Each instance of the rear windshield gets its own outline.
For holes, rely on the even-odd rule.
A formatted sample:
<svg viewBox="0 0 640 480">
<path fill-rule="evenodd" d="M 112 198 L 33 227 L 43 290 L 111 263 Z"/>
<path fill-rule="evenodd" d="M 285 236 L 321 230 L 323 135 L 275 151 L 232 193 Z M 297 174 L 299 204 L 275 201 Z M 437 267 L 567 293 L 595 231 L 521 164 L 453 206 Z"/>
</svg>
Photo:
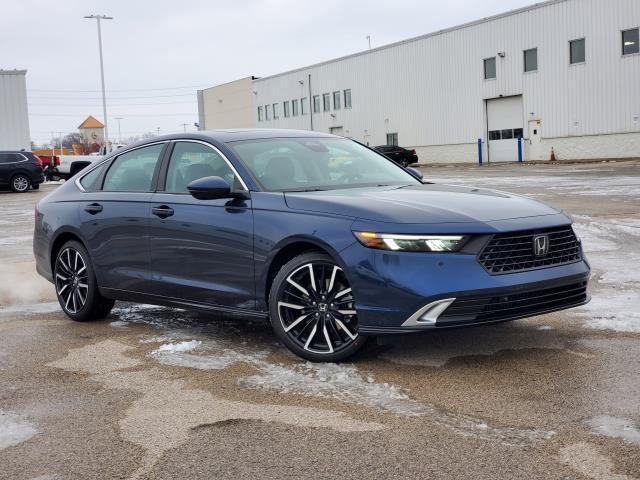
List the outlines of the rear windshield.
<svg viewBox="0 0 640 480">
<path fill-rule="evenodd" d="M 233 142 L 229 144 L 260 184 L 265 191 L 289 191 L 322 190 L 378 185 L 409 185 L 421 183 L 409 173 L 385 157 L 351 140 L 339 138 L 277 138 L 275 139 L 262 139 Z"/>
</svg>

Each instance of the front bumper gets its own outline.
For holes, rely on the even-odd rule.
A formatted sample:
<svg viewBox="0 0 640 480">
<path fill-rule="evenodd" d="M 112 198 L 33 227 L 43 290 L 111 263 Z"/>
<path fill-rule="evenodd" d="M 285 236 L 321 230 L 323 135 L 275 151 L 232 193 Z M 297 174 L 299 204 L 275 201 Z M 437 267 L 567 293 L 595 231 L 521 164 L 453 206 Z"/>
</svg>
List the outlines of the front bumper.
<svg viewBox="0 0 640 480">
<path fill-rule="evenodd" d="M 589 302 L 586 290 L 591 268 L 584 259 L 574 263 L 511 274 L 495 275 L 488 274 L 472 254 L 394 252 L 370 249 L 355 244 L 340 253 L 348 266 L 347 273 L 354 292 L 360 332 L 366 334 L 404 333 L 412 331 L 466 326 L 512 320 L 574 307 Z M 454 300 L 424 322 L 408 321 L 430 304 L 438 305 L 443 300 Z"/>
</svg>

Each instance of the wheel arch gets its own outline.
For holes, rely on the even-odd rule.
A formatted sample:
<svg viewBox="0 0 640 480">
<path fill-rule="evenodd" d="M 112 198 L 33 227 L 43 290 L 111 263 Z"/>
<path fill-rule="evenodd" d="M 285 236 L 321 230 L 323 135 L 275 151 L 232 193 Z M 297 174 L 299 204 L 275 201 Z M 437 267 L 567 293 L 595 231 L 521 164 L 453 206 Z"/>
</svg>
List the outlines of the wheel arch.
<svg viewBox="0 0 640 480">
<path fill-rule="evenodd" d="M 337 264 L 343 268 L 341 259 L 336 251 L 329 245 L 314 237 L 297 237 L 284 240 L 273 249 L 264 269 L 261 281 L 259 284 L 262 288 L 258 293 L 259 306 L 268 309 L 268 299 L 272 284 L 279 270 L 289 261 L 293 258 L 304 253 L 315 252 L 327 254 L 332 257 Z"/>
<path fill-rule="evenodd" d="M 66 229 L 57 233 L 53 239 L 51 243 L 50 254 L 50 268 L 53 273 L 55 266 L 55 261 L 59 252 L 63 245 L 69 241 L 75 240 L 82 244 L 88 252 L 86 243 L 78 232 L 71 230 Z"/>
</svg>

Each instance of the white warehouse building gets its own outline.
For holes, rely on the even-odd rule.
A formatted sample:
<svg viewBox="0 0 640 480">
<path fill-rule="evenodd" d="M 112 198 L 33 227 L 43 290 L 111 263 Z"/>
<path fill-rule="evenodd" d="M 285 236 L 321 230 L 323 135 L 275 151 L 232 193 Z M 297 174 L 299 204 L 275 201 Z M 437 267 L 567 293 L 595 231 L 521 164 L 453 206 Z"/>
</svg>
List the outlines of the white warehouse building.
<svg viewBox="0 0 640 480">
<path fill-rule="evenodd" d="M 640 157 L 640 0 L 551 0 L 474 22 L 302 68 L 261 78 L 251 77 L 198 91 L 200 129 L 261 127 L 268 128 L 293 128 L 328 132 L 353 138 L 372 146 L 394 144 L 416 149 L 421 162 L 477 162 L 481 150 L 484 161 L 549 160 L 552 147 L 558 159 L 623 158 Z"/>
<path fill-rule="evenodd" d="M 26 70 L 4 70 L 0 69 L 0 150 L 30 150 L 31 146 L 28 112 L 26 81 Z"/>
</svg>

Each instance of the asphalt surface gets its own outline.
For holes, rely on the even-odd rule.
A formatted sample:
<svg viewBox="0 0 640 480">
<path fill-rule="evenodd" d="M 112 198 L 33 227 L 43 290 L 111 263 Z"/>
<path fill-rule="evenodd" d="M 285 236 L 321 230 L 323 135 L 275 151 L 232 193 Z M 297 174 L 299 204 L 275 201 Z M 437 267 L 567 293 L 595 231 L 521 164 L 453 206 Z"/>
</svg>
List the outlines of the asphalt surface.
<svg viewBox="0 0 640 480">
<path fill-rule="evenodd" d="M 640 479 L 640 162 L 619 162 L 598 164 L 423 168 L 427 180 L 512 190 L 568 210 L 574 217 L 594 270 L 591 287 L 592 303 L 586 307 L 495 326 L 404 336 L 371 343 L 348 364 L 324 365 L 304 363 L 284 350 L 266 325 L 157 307 L 119 304 L 107 321 L 84 324 L 68 321 L 56 304 L 52 286 L 36 275 L 31 250 L 34 204 L 57 186 L 49 184 L 27 194 L 0 193 L 0 479 L 49 479 L 137 478 L 142 479 L 310 478 L 603 479 Z"/>
</svg>

